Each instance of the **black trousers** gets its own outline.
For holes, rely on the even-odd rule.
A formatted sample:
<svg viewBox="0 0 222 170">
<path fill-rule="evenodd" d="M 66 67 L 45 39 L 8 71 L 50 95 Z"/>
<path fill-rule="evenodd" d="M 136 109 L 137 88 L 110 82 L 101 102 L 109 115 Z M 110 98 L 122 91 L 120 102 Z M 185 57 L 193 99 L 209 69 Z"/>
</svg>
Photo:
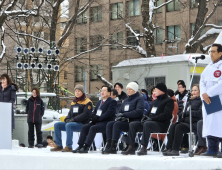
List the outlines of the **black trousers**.
<svg viewBox="0 0 222 170">
<path fill-rule="evenodd" d="M 106 126 L 108 122 L 100 122 L 96 124 L 90 123 L 82 126 L 82 127 L 80 135 L 78 142 L 79 147 L 80 146 L 83 146 L 84 144 L 88 144 L 86 145 L 91 146 L 92 142 L 93 142 L 96 135 L 96 133 L 106 133 Z"/>
<path fill-rule="evenodd" d="M 34 125 L 36 129 L 37 140 L 37 144 L 42 144 L 42 133 L 41 129 L 42 123 L 28 123 L 29 130 L 28 133 L 28 142 L 30 146 L 34 146 L 35 137 L 34 130 Z"/>
<path fill-rule="evenodd" d="M 168 139 L 167 146 L 168 149 L 172 149 L 178 151 L 179 151 L 182 141 L 183 137 L 183 134 L 189 133 L 190 131 L 190 125 L 187 123 L 183 123 L 179 122 L 181 123 L 175 123 L 171 125 L 168 136 L 167 135 Z M 196 131 L 196 124 L 198 123 L 193 123 L 192 128 L 193 132 Z M 188 139 L 187 140 L 188 142 Z"/>
<path fill-rule="evenodd" d="M 131 122 L 129 125 L 129 135 L 128 133 L 129 144 L 132 146 L 134 146 L 136 134 L 138 132 L 143 132 L 143 134 L 141 144 L 146 147 L 148 146 L 149 139 L 150 137 L 150 133 L 156 133 L 160 132 L 161 133 L 163 132 L 161 128 L 158 124 L 157 122 L 153 121 L 148 121 L 143 124 L 143 126 L 142 126 L 140 121 L 134 121 L 136 122 Z"/>
<path fill-rule="evenodd" d="M 118 140 L 120 136 L 121 131 L 126 132 L 128 132 L 129 128 L 129 122 L 116 121 L 112 121 L 108 123 L 107 126 L 106 130 L 107 140 L 110 139 L 112 139 L 118 141 Z"/>
<path fill-rule="evenodd" d="M 206 147 L 206 138 L 203 138 L 202 136 L 203 124 L 203 120 L 201 120 L 197 122 L 197 130 L 198 142 L 198 146 L 201 147 Z"/>
</svg>

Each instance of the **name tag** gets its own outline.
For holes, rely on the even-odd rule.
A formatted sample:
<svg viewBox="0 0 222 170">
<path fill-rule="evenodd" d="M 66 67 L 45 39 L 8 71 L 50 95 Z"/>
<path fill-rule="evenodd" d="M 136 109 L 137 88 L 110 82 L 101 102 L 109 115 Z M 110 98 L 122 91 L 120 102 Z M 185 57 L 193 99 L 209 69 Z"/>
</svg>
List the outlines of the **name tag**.
<svg viewBox="0 0 222 170">
<path fill-rule="evenodd" d="M 100 109 L 98 109 L 96 114 L 97 116 L 101 116 L 102 112 L 102 110 Z"/>
<path fill-rule="evenodd" d="M 127 104 L 126 106 L 125 104 L 124 111 L 129 111 L 129 104 Z"/>
<path fill-rule="evenodd" d="M 78 113 L 79 107 L 75 106 L 73 108 L 73 113 Z"/>
<path fill-rule="evenodd" d="M 156 114 L 157 107 L 153 107 L 151 111 L 152 114 Z"/>
</svg>

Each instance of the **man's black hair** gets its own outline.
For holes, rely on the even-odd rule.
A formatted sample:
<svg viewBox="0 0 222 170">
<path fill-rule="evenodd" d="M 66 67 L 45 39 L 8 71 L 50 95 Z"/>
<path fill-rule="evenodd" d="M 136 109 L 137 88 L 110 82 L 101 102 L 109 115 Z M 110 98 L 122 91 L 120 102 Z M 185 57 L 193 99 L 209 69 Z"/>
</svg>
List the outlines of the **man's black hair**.
<svg viewBox="0 0 222 170">
<path fill-rule="evenodd" d="M 120 86 L 121 89 L 123 89 L 123 85 L 120 83 L 118 82 L 114 84 L 114 89 L 116 86 L 116 85 Z"/>
<path fill-rule="evenodd" d="M 182 85 L 183 88 L 186 88 L 186 85 L 183 83 L 179 83 L 178 86 L 181 85 Z"/>
<path fill-rule="evenodd" d="M 50 134 L 49 136 L 48 134 L 47 139 L 49 139 L 53 140 L 53 138 Z"/>
<path fill-rule="evenodd" d="M 118 96 L 118 93 L 116 89 L 112 89 L 111 91 L 113 95 L 114 96 Z"/>
<path fill-rule="evenodd" d="M 111 87 L 107 86 L 108 85 L 103 85 L 102 88 L 105 87 L 107 87 L 107 91 L 111 93 Z"/>
<path fill-rule="evenodd" d="M 217 44 L 215 43 L 211 45 L 213 46 L 211 47 L 215 47 L 216 45 L 217 48 L 217 52 L 219 52 L 217 53 L 222 52 L 222 45 L 221 44 Z"/>
<path fill-rule="evenodd" d="M 132 81 L 134 82 L 138 85 L 139 85 L 137 81 Z"/>
<path fill-rule="evenodd" d="M 148 96 L 148 94 L 147 90 L 143 89 L 140 90 L 146 94 L 146 96 Z"/>
<path fill-rule="evenodd" d="M 178 83 L 176 84 L 181 83 L 185 84 L 186 83 L 182 80 L 178 80 L 177 82 Z"/>
</svg>

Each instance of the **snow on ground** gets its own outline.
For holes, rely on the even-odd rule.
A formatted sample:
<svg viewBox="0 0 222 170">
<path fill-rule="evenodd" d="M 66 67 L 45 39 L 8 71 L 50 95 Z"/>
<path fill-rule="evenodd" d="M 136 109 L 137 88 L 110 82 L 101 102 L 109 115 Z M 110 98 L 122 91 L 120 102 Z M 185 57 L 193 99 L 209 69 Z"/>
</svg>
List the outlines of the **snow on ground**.
<svg viewBox="0 0 222 170">
<path fill-rule="evenodd" d="M 80 169 L 88 169 L 92 170 L 97 169 L 106 170 L 112 167 L 116 167 L 125 166 L 129 167 L 135 170 L 152 169 L 178 169 L 189 169 L 216 170 L 222 169 L 222 159 L 217 158 L 196 156 L 192 158 L 188 157 L 187 154 L 180 154 L 183 156 L 175 157 L 164 157 L 161 153 L 157 152 L 148 152 L 149 155 L 143 156 L 131 155 L 125 156 L 120 154 L 120 152 L 116 155 L 103 155 L 98 151 L 91 152 L 87 154 L 54 152 L 50 152 L 50 148 L 39 149 L 37 148 L 32 149 L 26 148 L 14 148 L 10 150 L 0 150 L 0 169 L 38 169 L 38 170 L 45 169 Z"/>
</svg>

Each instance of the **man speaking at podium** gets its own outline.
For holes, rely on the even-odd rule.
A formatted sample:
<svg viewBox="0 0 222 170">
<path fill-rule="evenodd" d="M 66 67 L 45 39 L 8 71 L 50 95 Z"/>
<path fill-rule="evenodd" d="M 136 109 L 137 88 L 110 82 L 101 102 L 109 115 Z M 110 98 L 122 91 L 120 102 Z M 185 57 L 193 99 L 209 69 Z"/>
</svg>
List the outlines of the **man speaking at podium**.
<svg viewBox="0 0 222 170">
<path fill-rule="evenodd" d="M 203 101 L 203 112 L 202 110 L 203 116 L 203 137 L 206 137 L 208 142 L 208 150 L 206 153 L 202 153 L 201 156 L 214 156 L 221 157 L 222 159 L 222 152 L 218 152 L 219 147 L 219 143 L 222 142 L 222 108 L 221 104 L 222 98 L 222 74 L 221 76 L 222 68 L 222 46 L 219 44 L 213 44 L 209 52 L 212 62 L 209 63 L 201 75 L 200 84 L 200 88 L 201 98 Z"/>
</svg>

